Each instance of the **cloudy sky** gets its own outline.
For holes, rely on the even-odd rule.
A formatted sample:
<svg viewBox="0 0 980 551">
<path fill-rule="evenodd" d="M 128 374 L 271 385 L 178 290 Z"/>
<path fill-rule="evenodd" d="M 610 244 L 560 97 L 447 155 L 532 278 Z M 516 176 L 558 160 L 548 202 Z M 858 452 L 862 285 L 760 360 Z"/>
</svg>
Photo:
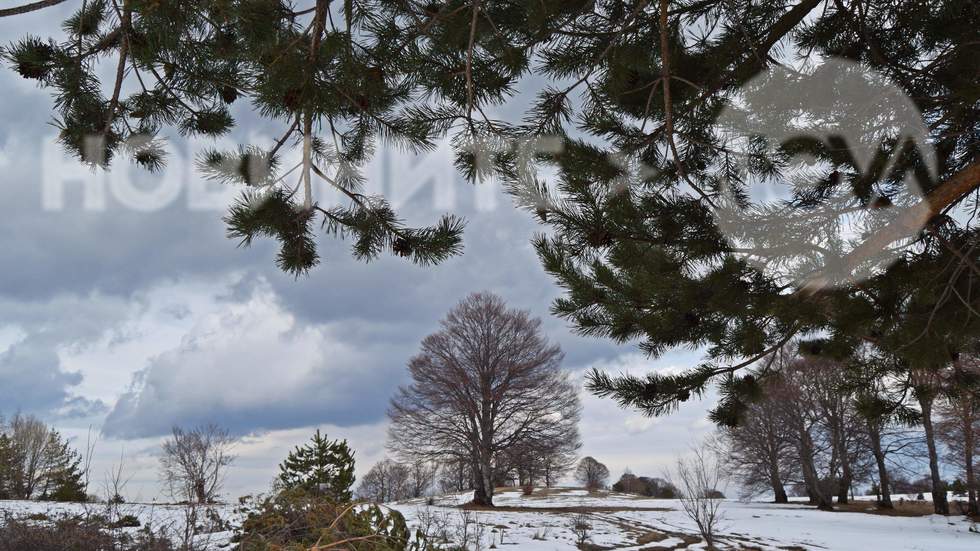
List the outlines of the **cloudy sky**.
<svg viewBox="0 0 980 551">
<path fill-rule="evenodd" d="M 242 249 L 225 237 L 222 213 L 235 191 L 206 183 L 194 174 L 191 153 L 207 143 L 174 142 L 175 154 L 165 175 L 151 178 L 125 163 L 116 163 L 111 174 L 94 173 L 65 157 L 55 145 L 50 96 L 6 67 L 0 72 L 0 182 L 4 195 L 0 207 L 0 413 L 30 412 L 50 421 L 83 448 L 87 439 L 98 437 L 92 474 L 97 494 L 104 474 L 121 460 L 131 480 L 125 491 L 130 499 L 151 499 L 159 495 L 156 471 L 158 444 L 172 426 L 215 422 L 243 436 L 224 491 L 229 497 L 266 489 L 284 455 L 320 427 L 332 437 L 347 438 L 356 451 L 360 474 L 384 455 L 387 401 L 395 388 L 406 381 L 405 364 L 449 308 L 471 291 L 490 290 L 543 318 L 545 330 L 566 352 L 565 367 L 579 378 L 591 366 L 633 373 L 690 365 L 697 355 L 683 350 L 653 361 L 638 354 L 635 348 L 579 337 L 547 310 L 560 291 L 541 268 L 528 240 L 540 228 L 492 184 L 470 185 L 456 177 L 445 149 L 421 158 L 384 151 L 368 170 L 374 190 L 385 192 L 410 222 L 425 224 L 448 210 L 466 217 L 465 254 L 433 268 L 420 268 L 395 257 L 364 264 L 349 258 L 349 244 L 325 235 L 320 241 L 322 265 L 298 280 L 277 271 L 272 242 Z M 615 477 L 627 466 L 635 472 L 655 474 L 709 430 L 704 404 L 692 403 L 668 419 L 649 419 L 583 393 L 582 451 L 608 464 Z M 61 19 L 56 9 L 0 21 L 2 43 L 17 40 L 26 30 L 48 37 Z M 256 120 L 241 101 L 235 114 L 240 126 L 226 143 L 271 143 L 279 129 Z"/>
</svg>

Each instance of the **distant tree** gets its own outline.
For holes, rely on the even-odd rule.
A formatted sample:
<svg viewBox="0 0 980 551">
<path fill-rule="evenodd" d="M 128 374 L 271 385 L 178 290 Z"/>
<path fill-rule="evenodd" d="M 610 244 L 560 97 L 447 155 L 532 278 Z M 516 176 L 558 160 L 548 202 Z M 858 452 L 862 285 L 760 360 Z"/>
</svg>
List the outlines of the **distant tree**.
<svg viewBox="0 0 980 551">
<path fill-rule="evenodd" d="M 410 468 L 391 459 L 385 458 L 373 466 L 363 478 L 357 492 L 358 497 L 377 503 L 382 503 L 398 501 L 410 497 L 412 492 L 411 483 L 412 474 Z"/>
<path fill-rule="evenodd" d="M 935 369 L 918 369 L 911 372 L 913 394 L 918 403 L 921 414 L 921 420 L 924 431 L 930 469 L 931 491 L 934 510 L 937 514 L 948 515 L 949 511 L 947 492 L 941 473 L 941 468 L 934 421 L 934 409 L 937 399 L 942 391 L 943 381 L 942 371 Z"/>
<path fill-rule="evenodd" d="M 677 488 L 669 481 L 662 478 L 641 476 L 638 476 L 627 470 L 612 487 L 613 491 L 651 497 L 659 499 L 676 499 L 680 494 Z"/>
<path fill-rule="evenodd" d="M 936 425 L 936 437 L 946 450 L 946 460 L 960 472 L 965 479 L 961 483 L 968 500 L 968 514 L 973 515 L 980 513 L 978 509 L 978 488 L 977 471 L 980 459 L 980 390 L 968 390 L 965 385 L 955 385 L 938 403 L 936 410 L 938 418 Z M 980 375 L 980 363 L 974 357 L 959 363 L 957 377 L 977 379 Z"/>
<path fill-rule="evenodd" d="M 606 466 L 590 456 L 585 456 L 579 463 L 575 473 L 575 478 L 590 492 L 605 488 L 607 486 L 609 475 L 609 470 Z"/>
<path fill-rule="evenodd" d="M 809 394 L 821 425 L 822 436 L 830 450 L 830 456 L 827 467 L 827 478 L 832 486 L 827 492 L 836 494 L 838 503 L 847 504 L 854 483 L 867 479 L 873 463 L 868 452 L 869 446 L 865 420 L 857 412 L 857 388 L 865 386 L 851 379 L 852 370 L 842 362 L 820 357 L 808 357 L 802 360 L 806 362 L 805 392 Z"/>
<path fill-rule="evenodd" d="M 529 441 L 497 455 L 495 462 L 502 478 L 516 480 L 517 484 L 527 489 L 537 484 L 542 484 L 547 487 L 551 487 L 574 466 L 581 443 L 577 433 L 556 441 Z"/>
<path fill-rule="evenodd" d="M 895 476 L 892 481 L 892 486 L 891 490 L 893 494 L 914 495 L 930 491 L 932 483 L 930 476 L 926 476 L 911 480 L 904 476 Z"/>
<path fill-rule="evenodd" d="M 413 498 L 424 497 L 433 487 L 439 468 L 437 463 L 420 459 L 416 459 L 405 466 L 409 469 L 408 490 L 408 497 Z"/>
<path fill-rule="evenodd" d="M 17 414 L 6 424 L 0 417 L 0 499 L 35 499 L 55 501 L 85 501 L 87 486 L 81 456 L 62 435 L 34 416 Z"/>
<path fill-rule="evenodd" d="M 627 468 L 621 476 L 618 481 L 611 486 L 612 491 L 623 493 L 628 493 L 642 495 L 643 488 L 639 481 L 639 477 L 634 474 Z"/>
<path fill-rule="evenodd" d="M 234 460 L 231 450 L 234 440 L 227 431 L 213 424 L 209 424 L 189 429 L 173 427 L 171 437 L 164 441 L 160 461 L 161 477 L 172 497 L 185 501 L 205 504 L 215 502 L 224 479 L 226 469 Z"/>
<path fill-rule="evenodd" d="M 864 420 L 868 445 L 877 469 L 877 482 L 873 484 L 876 489 L 878 507 L 885 509 L 894 509 L 891 498 L 892 488 L 892 475 L 889 461 L 894 453 L 893 445 L 897 443 L 899 448 L 904 447 L 899 441 L 904 434 L 909 432 L 909 428 L 918 426 L 920 421 L 920 412 L 909 405 L 910 398 L 909 393 L 910 379 L 903 369 L 897 369 L 895 363 L 879 356 L 871 355 L 857 359 L 866 363 L 864 371 L 876 374 L 860 382 L 855 401 L 857 414 Z"/>
<path fill-rule="evenodd" d="M 779 421 L 785 428 L 794 448 L 797 463 L 810 501 L 822 509 L 829 510 L 833 508 L 831 499 L 820 475 L 817 464 L 821 423 L 822 420 L 814 398 L 807 387 L 808 373 L 806 362 L 785 350 L 775 357 L 779 370 L 779 378 L 770 381 L 769 391 L 778 407 Z"/>
<path fill-rule="evenodd" d="M 473 479 L 474 473 L 468 460 L 452 457 L 450 459 L 443 461 L 439 464 L 438 483 L 439 490 L 443 493 L 455 493 L 459 492 L 470 491 L 474 489 Z"/>
<path fill-rule="evenodd" d="M 30 415 L 17 414 L 9 421 L 8 430 L 14 456 L 14 462 L 11 475 L 13 480 L 12 493 L 17 499 L 30 499 L 35 498 L 44 481 L 46 469 L 45 460 L 50 457 L 47 453 L 47 449 L 51 441 L 51 429 L 39 419 Z"/>
<path fill-rule="evenodd" d="M 567 438 L 557 442 L 553 442 L 545 451 L 541 459 L 541 468 L 545 486 L 550 488 L 560 481 L 563 476 L 570 471 L 575 464 L 581 444 L 577 432 L 574 438 Z"/>
<path fill-rule="evenodd" d="M 338 503 L 346 503 L 352 499 L 351 489 L 355 481 L 355 468 L 354 453 L 348 445 L 346 440 L 328 440 L 318 429 L 309 443 L 295 448 L 281 464 L 277 483 L 280 487 L 290 489 L 301 488 L 316 495 L 322 495 Z"/>
<path fill-rule="evenodd" d="M 421 352 L 409 362 L 411 384 L 401 387 L 392 400 L 390 410 L 389 449 L 401 455 L 431 459 L 456 458 L 467 461 L 471 468 L 475 485 L 474 503 L 492 507 L 493 488 L 497 472 L 495 461 L 508 449 L 576 439 L 580 408 L 577 390 L 560 366 L 562 354 L 558 346 L 549 342 L 540 330 L 541 320 L 531 318 L 526 311 L 508 309 L 501 298 L 487 293 L 476 293 L 469 296 L 452 309 L 443 321 L 441 330 L 423 339 Z"/>
</svg>

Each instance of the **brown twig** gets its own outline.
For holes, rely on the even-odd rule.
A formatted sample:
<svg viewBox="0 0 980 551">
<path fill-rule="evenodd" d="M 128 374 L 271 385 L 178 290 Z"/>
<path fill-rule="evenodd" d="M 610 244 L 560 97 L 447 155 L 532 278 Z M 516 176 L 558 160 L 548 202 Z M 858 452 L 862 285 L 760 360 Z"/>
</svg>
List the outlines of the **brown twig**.
<svg viewBox="0 0 980 551">
<path fill-rule="evenodd" d="M 0 10 L 0 17 L 4 17 L 18 15 L 35 11 L 60 4 L 67 0 L 42 0 L 33 3 L 6 9 Z"/>
<path fill-rule="evenodd" d="M 473 126 L 472 117 L 472 113 L 474 101 L 474 86 L 472 72 L 473 56 L 475 44 L 476 30 L 478 20 L 481 7 L 480 0 L 474 0 L 472 7 L 472 14 L 469 37 L 469 41 L 466 56 L 466 66 L 465 70 L 467 98 L 467 119 L 471 127 Z"/>
</svg>

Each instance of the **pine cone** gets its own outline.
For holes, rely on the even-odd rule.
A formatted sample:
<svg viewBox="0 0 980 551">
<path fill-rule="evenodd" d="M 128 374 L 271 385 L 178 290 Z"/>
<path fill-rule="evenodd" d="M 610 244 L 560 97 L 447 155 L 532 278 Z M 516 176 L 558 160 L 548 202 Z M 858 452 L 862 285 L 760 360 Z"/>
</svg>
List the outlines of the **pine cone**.
<svg viewBox="0 0 980 551">
<path fill-rule="evenodd" d="M 591 246 L 595 248 L 612 245 L 612 238 L 609 232 L 602 228 L 595 228 L 588 234 L 588 241 Z"/>
<path fill-rule="evenodd" d="M 238 90 L 234 87 L 229 85 L 225 85 L 221 90 L 221 96 L 223 101 L 227 104 L 231 104 L 238 98 L 239 94 Z"/>
<path fill-rule="evenodd" d="M 282 99 L 283 103 L 288 110 L 295 111 L 299 109 L 302 97 L 302 90 L 294 88 L 293 89 L 287 90 Z"/>
</svg>

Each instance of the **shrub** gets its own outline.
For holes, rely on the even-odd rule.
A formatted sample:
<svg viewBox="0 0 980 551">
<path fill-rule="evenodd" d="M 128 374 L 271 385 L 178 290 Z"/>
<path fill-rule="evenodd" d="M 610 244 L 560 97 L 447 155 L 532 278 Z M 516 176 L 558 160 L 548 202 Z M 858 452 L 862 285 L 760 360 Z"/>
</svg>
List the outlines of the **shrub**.
<svg viewBox="0 0 980 551">
<path fill-rule="evenodd" d="M 238 551 L 304 551 L 316 545 L 326 546 L 347 541 L 346 548 L 362 551 L 423 551 L 430 548 L 420 542 L 418 535 L 412 538 L 404 519 L 397 511 L 383 509 L 376 505 L 337 504 L 299 488 L 282 491 L 260 503 L 255 510 L 248 515 L 235 539 L 239 543 Z"/>
<path fill-rule="evenodd" d="M 126 534 L 114 534 L 103 517 L 95 516 L 63 516 L 49 519 L 46 523 L 8 516 L 0 519 L 0 551 L 143 551 L 176 551 L 169 540 L 145 530 L 132 535 Z"/>
<path fill-rule="evenodd" d="M 110 525 L 114 528 L 125 528 L 140 527 L 141 523 L 139 519 L 134 515 L 130 514 L 126 514 Z"/>
</svg>

